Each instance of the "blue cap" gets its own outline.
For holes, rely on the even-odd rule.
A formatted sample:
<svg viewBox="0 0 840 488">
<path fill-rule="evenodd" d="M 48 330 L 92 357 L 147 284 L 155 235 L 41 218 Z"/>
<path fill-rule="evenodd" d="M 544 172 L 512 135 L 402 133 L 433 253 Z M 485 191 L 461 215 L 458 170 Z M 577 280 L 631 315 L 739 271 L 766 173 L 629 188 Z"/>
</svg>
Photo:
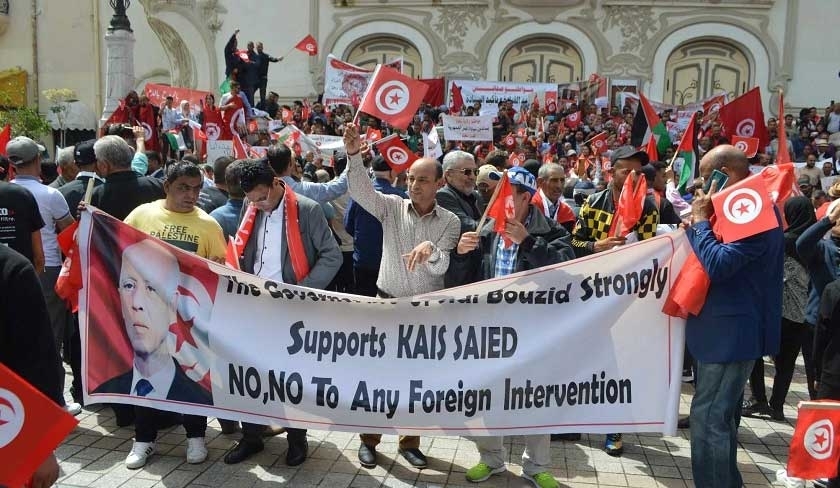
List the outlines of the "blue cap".
<svg viewBox="0 0 840 488">
<path fill-rule="evenodd" d="M 531 172 L 524 168 L 519 166 L 507 169 L 508 179 L 512 185 L 516 185 L 525 189 L 533 196 L 537 190 L 536 177 Z M 489 177 L 494 180 L 501 180 L 501 173 L 491 173 Z"/>
</svg>

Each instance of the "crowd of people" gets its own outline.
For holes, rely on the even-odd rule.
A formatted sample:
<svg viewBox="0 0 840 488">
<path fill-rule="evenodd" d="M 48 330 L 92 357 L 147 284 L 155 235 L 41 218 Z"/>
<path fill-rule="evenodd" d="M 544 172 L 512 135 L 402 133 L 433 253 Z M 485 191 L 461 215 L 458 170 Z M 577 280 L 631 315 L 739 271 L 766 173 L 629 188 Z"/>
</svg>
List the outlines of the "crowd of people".
<svg viewBox="0 0 840 488">
<path fill-rule="evenodd" d="M 265 117 L 295 125 L 305 133 L 343 136 L 344 149 L 326 154 L 269 142 L 265 158 L 202 160 L 201 144 L 189 137 L 160 151 L 146 151 L 147 132 L 133 119 L 107 127 L 104 136 L 60 150 L 52 166 L 42 159 L 44 148 L 23 135 L 10 140 L 0 164 L 1 209 L 10 209 L 0 224 L 4 294 L 13 297 L 7 275 L 43 292 L 27 295 L 26 323 L 5 304 L 0 335 L 0 358 L 74 415 L 83 409 L 78 319 L 54 290 L 62 259 L 56 236 L 77 218 L 89 180 L 95 182 L 90 204 L 150 235 L 167 225 L 178 225 L 193 235 L 191 253 L 224 263 L 226 238 L 235 234 L 248 205 L 257 208 L 254 236 L 240 257 L 242 270 L 278 282 L 382 298 L 405 297 L 506 275 L 609 250 L 684 225 L 695 253 L 712 280 L 705 307 L 687 323 L 686 377 L 696 384 L 690 415 L 680 426 L 690 429 L 695 487 L 742 486 L 735 459 L 737 426 L 741 415 L 784 421 L 783 407 L 799 351 L 804 355 L 810 397 L 840 400 L 840 360 L 834 340 L 840 305 L 840 204 L 836 146 L 840 141 L 840 102 L 818 115 L 816 108 L 766 123 L 772 142 L 751 159 L 730 144 L 729 136 L 713 114 L 699 114 L 700 177 L 680 194 L 670 164 L 676 144 L 652 161 L 647 151 L 631 145 L 632 109 L 580 102 L 550 113 L 538 105 L 515 107 L 512 101 L 500 101 L 491 142 L 444 141 L 441 158 L 425 158 L 423 135 L 435 130 L 446 107 L 422 106 L 405 132 L 365 115 L 352 125 L 355 108 L 299 102 L 283 106 L 274 92 L 266 93 L 268 63 L 282 61 L 263 52 L 262 43 L 248 43 L 248 62 L 238 55 L 236 32 L 225 49 L 230 92 L 206 98 L 200 114 L 170 98 L 155 112 L 161 134 L 175 127 L 200 127 L 212 110 L 256 143 L 271 135 L 247 127 L 248 118 Z M 786 230 L 776 229 L 730 244 L 720 243 L 709 222 L 714 210 L 702 184 L 715 170 L 727 174 L 730 185 L 748 177 L 756 167 L 775 164 L 777 131 L 785 130 L 792 160 L 805 163 L 796 171 L 801 194 L 784 203 Z M 181 422 L 187 433 L 186 462 L 201 463 L 208 457 L 204 439 L 208 418 L 113 404 L 119 426 L 135 425 L 135 440 L 125 466 L 140 469 L 154 453 L 158 428 Z M 551 473 L 550 442 L 579 440 L 581 434 L 529 435 L 523 455 L 523 475 L 539 488 L 559 486 Z M 640 218 L 627 237 L 609 232 L 626 178 L 645 178 L 649 189 Z M 361 136 L 369 129 L 399 134 L 421 158 L 405 172 L 398 172 Z M 241 430 L 241 438 L 224 457 L 225 463 L 236 464 L 264 449 L 263 437 L 277 431 L 271 427 L 219 419 L 224 434 Z M 476 438 L 481 461 L 465 473 L 467 481 L 481 482 L 506 469 L 502 437 Z M 489 201 L 505 170 L 514 192 L 514 215 L 497 234 L 492 220 L 478 228 Z M 288 428 L 287 465 L 300 465 L 308 456 L 307 430 Z M 416 468 L 428 465 L 417 436 L 400 436 L 398 453 Z M 363 467 L 377 466 L 380 434 L 361 434 L 357 458 Z M 155 379 L 138 363 L 128 390 L 139 396 L 155 395 Z M 606 434 L 603 449 L 612 456 L 623 455 L 622 433 Z M 764 361 L 770 355 L 777 370 L 769 402 L 764 388 Z M 71 367 L 71 401 L 64 400 L 63 370 L 57 351 Z M 137 249 L 138 259 L 121 270 L 129 277 L 156 250 Z M 143 107 L 149 100 L 132 92 L 125 97 L 127 107 Z M 44 480 L 58 473 L 54 458 L 38 471 Z M 483 107 L 479 101 L 462 108 L 462 115 L 478 114 Z M 590 140 L 604 131 L 607 143 L 598 150 Z M 241 127 L 230 117 L 241 108 L 246 115 Z M 36 350 L 40 359 L 26 366 L 21 359 Z M 525 163 L 514 165 L 511 153 L 523 153 Z M 581 121 L 573 126 L 568 116 L 581 112 Z M 299 217 L 293 221 L 283 218 L 290 211 Z"/>
</svg>

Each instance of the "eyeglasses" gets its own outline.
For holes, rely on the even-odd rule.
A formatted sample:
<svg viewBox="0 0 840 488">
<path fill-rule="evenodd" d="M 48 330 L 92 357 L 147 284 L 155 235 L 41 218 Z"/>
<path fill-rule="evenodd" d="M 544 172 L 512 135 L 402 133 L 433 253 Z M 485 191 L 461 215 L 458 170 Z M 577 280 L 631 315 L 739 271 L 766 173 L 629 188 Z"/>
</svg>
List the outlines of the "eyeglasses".
<svg viewBox="0 0 840 488">
<path fill-rule="evenodd" d="M 450 169 L 450 171 L 456 172 L 464 175 L 465 176 L 469 176 L 471 175 L 476 176 L 480 173 L 478 169 L 473 169 L 465 168 L 463 169 Z"/>
</svg>

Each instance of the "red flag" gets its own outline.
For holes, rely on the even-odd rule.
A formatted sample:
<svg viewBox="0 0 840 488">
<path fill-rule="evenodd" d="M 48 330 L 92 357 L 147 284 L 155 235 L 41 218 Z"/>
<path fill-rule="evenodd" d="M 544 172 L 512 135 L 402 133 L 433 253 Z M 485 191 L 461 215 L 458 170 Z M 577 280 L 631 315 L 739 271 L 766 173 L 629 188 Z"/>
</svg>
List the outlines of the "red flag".
<svg viewBox="0 0 840 488">
<path fill-rule="evenodd" d="M 139 107 L 139 114 L 138 121 L 144 129 L 145 146 L 147 150 L 156 151 L 160 150 L 159 138 L 157 132 L 157 125 L 153 106 L 147 103 Z"/>
<path fill-rule="evenodd" d="M 508 163 L 509 167 L 514 167 L 523 165 L 525 161 L 525 154 L 518 152 L 511 152 L 508 158 Z"/>
<path fill-rule="evenodd" d="M 236 270 L 241 270 L 236 247 L 235 240 L 233 236 L 229 236 L 228 243 L 226 247 L 225 264 L 229 267 Z"/>
<path fill-rule="evenodd" d="M 719 114 L 719 118 L 724 127 L 726 135 L 730 137 L 736 136 L 755 137 L 759 139 L 759 147 L 766 147 L 769 143 L 769 137 L 766 127 L 759 88 L 755 87 L 750 91 L 721 107 Z"/>
<path fill-rule="evenodd" d="M 449 107 L 450 113 L 455 114 L 460 113 L 464 105 L 464 102 L 460 87 L 459 87 L 453 82 L 450 88 L 450 102 Z"/>
<path fill-rule="evenodd" d="M 506 171 L 498 184 L 495 194 L 495 198 L 487 212 L 487 216 L 494 219 L 494 231 L 499 234 L 505 243 L 505 247 L 509 247 L 512 241 L 505 237 L 505 233 L 506 220 L 514 217 L 515 213 L 512 190 Z"/>
<path fill-rule="evenodd" d="M 651 137 L 648 141 L 645 151 L 649 157 L 649 161 L 659 161 L 659 156 L 657 148 L 657 142 L 655 138 Z"/>
<path fill-rule="evenodd" d="M 311 115 L 311 106 L 309 102 L 308 103 L 308 99 L 304 98 L 302 102 L 301 119 L 304 121 L 308 121 Z"/>
<path fill-rule="evenodd" d="M 310 34 L 309 34 L 301 40 L 294 48 L 307 53 L 311 56 L 314 56 L 318 54 L 318 47 L 316 39 Z"/>
<path fill-rule="evenodd" d="M 11 128 L 10 124 L 6 124 L 3 129 L 0 133 L 0 155 L 6 155 L 6 146 L 11 139 Z"/>
<path fill-rule="evenodd" d="M 129 121 L 129 114 L 127 106 L 126 108 L 125 100 L 121 99 L 118 106 L 105 122 L 102 128 L 104 130 L 110 125 L 114 124 L 125 123 Z"/>
<path fill-rule="evenodd" d="M 237 50 L 236 53 L 240 60 L 246 63 L 248 63 L 251 61 L 247 50 Z"/>
<path fill-rule="evenodd" d="M 15 487 L 26 485 L 34 472 L 41 464 L 76 426 L 78 421 L 72 416 L 10 369 L 0 363 L 0 438 L 4 441 L 0 446 L 0 459 L 6 460 L 0 464 L 0 485 Z"/>
<path fill-rule="evenodd" d="M 707 100 L 703 104 L 703 110 L 705 115 L 716 112 L 719 112 L 721 108 L 725 105 L 726 101 L 726 95 L 721 94 L 713 97 Z"/>
<path fill-rule="evenodd" d="M 506 148 L 511 149 L 513 149 L 516 145 L 516 140 L 515 136 L 511 133 L 509 133 L 503 140 L 502 142 Z"/>
<path fill-rule="evenodd" d="M 745 153 L 748 158 L 752 158 L 757 154 L 759 143 L 759 139 L 753 137 L 733 136 L 731 141 L 733 146 Z"/>
<path fill-rule="evenodd" d="M 838 470 L 838 460 L 840 456 L 840 443 L 838 437 L 840 433 L 840 403 L 836 402 L 801 402 L 799 406 L 797 422 L 789 447 L 789 457 L 787 468 L 787 475 L 805 479 L 832 478 L 837 476 Z"/>
<path fill-rule="evenodd" d="M 78 310 L 78 294 L 83 286 L 83 282 L 79 249 L 75 237 L 75 233 L 79 225 L 78 221 L 77 220 L 57 235 L 57 242 L 64 255 L 66 256 L 58 277 L 54 286 L 55 293 L 67 303 L 67 308 L 74 312 Z"/>
<path fill-rule="evenodd" d="M 662 308 L 663 313 L 672 316 L 687 319 L 689 314 L 697 316 L 702 309 L 711 283 L 708 274 L 694 252 L 691 252 L 684 263 L 674 282 Z"/>
<path fill-rule="evenodd" d="M 531 105 L 531 110 L 535 111 L 539 110 L 540 106 L 539 98 L 538 94 L 535 93 L 534 98 Z"/>
<path fill-rule="evenodd" d="M 783 93 L 780 89 L 779 94 L 779 104 L 778 115 L 779 125 L 777 125 L 777 137 L 778 141 L 776 159 L 776 164 L 786 164 L 791 163 L 790 154 L 787 146 L 786 133 L 784 125 L 784 100 Z"/>
<path fill-rule="evenodd" d="M 205 107 L 203 112 L 204 118 L 203 126 L 202 128 L 208 140 L 232 140 L 232 134 L 228 125 L 225 124 L 220 111 L 213 107 Z"/>
<path fill-rule="evenodd" d="M 592 149 L 592 151 L 595 155 L 602 154 L 607 150 L 607 132 L 603 131 L 602 132 L 591 138 L 588 143 Z"/>
<path fill-rule="evenodd" d="M 546 113 L 551 114 L 556 113 L 557 105 L 557 93 L 553 91 L 549 91 L 551 92 L 546 92 L 546 98 L 545 96 L 546 104 Z"/>
<path fill-rule="evenodd" d="M 519 138 L 525 138 L 527 134 L 526 129 L 525 127 L 521 127 L 517 129 L 517 134 L 515 135 Z"/>
<path fill-rule="evenodd" d="M 759 174 L 751 176 L 712 195 L 712 201 L 717 222 L 715 228 L 724 243 L 728 243 L 740 240 L 777 227 L 779 223 L 773 210 L 773 204 L 763 177 Z"/>
<path fill-rule="evenodd" d="M 413 79 L 387 67 L 377 65 L 361 101 L 359 110 L 387 122 L 394 127 L 405 130 L 411 122 L 421 103 L 429 87 L 426 83 Z"/>
<path fill-rule="evenodd" d="M 281 112 L 281 117 L 282 121 L 286 124 L 292 123 L 293 121 L 294 113 L 289 109 L 283 108 Z"/>
<path fill-rule="evenodd" d="M 551 163 L 554 162 L 554 156 L 550 151 L 546 151 L 543 155 L 543 164 Z"/>
<path fill-rule="evenodd" d="M 633 171 L 626 178 L 620 194 L 617 206 L 610 230 L 610 235 L 623 237 L 629 234 L 640 220 L 643 212 L 644 204 L 647 193 L 647 185 L 645 177 L 640 173 Z"/>
<path fill-rule="evenodd" d="M 575 130 L 581 122 L 582 117 L 582 113 L 583 112 L 579 111 L 568 115 L 565 120 L 565 125 L 571 129 Z"/>
<path fill-rule="evenodd" d="M 233 143 L 234 155 L 235 159 L 247 159 L 248 155 L 247 144 L 243 142 L 241 138 L 238 134 L 234 133 L 233 136 Z"/>
<path fill-rule="evenodd" d="M 366 130 L 365 138 L 368 143 L 374 142 L 382 139 L 382 135 L 381 131 L 370 127 Z"/>
<path fill-rule="evenodd" d="M 358 108 L 361 102 L 361 100 L 357 91 L 353 91 L 351 95 L 351 104 L 354 108 Z"/>
<path fill-rule="evenodd" d="M 399 137 L 393 137 L 377 144 L 377 148 L 387 163 L 394 171 L 401 172 L 407 170 L 418 158 L 401 140 Z"/>
</svg>

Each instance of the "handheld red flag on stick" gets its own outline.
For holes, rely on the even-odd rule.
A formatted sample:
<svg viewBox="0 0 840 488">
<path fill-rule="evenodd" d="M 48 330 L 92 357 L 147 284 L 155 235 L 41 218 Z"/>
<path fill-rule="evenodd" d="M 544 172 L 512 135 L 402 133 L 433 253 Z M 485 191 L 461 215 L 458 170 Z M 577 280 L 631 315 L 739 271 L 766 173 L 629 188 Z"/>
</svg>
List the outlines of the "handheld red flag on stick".
<svg viewBox="0 0 840 488">
<path fill-rule="evenodd" d="M 816 402 L 800 402 L 796 427 L 790 442 L 787 475 L 805 479 L 833 478 L 837 476 L 840 456 L 840 403 L 832 401 L 820 401 Z"/>
</svg>

